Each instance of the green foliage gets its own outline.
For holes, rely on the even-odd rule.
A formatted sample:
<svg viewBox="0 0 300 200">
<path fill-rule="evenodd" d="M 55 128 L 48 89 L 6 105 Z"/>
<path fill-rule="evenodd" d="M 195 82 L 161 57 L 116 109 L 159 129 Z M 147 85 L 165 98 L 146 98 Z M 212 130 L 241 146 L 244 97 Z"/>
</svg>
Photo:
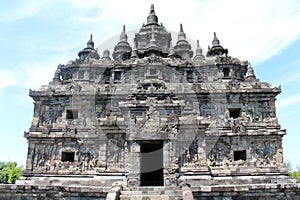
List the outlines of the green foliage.
<svg viewBox="0 0 300 200">
<path fill-rule="evenodd" d="M 299 184 L 300 182 L 300 171 L 296 171 L 298 172 L 293 172 L 289 173 L 290 176 L 296 179 Z"/>
<path fill-rule="evenodd" d="M 0 181 L 4 182 L 5 183 L 9 183 L 14 184 L 16 180 L 20 178 L 21 175 L 23 170 L 22 167 L 17 167 L 17 163 L 15 162 L 10 162 L 4 163 L 6 162 L 0 162 Z"/>
<path fill-rule="evenodd" d="M 297 171 L 293 171 L 293 167 L 291 162 L 290 161 L 286 161 L 285 163 L 287 167 L 289 173 L 289 177 L 290 176 L 295 179 L 296 179 L 299 184 L 300 182 L 300 165 L 297 165 L 296 167 Z"/>
</svg>

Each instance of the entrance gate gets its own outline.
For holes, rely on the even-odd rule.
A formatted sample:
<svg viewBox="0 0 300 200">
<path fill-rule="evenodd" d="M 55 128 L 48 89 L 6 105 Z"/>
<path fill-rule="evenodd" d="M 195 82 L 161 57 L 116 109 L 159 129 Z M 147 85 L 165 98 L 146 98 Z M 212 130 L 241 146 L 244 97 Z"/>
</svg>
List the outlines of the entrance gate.
<svg viewBox="0 0 300 200">
<path fill-rule="evenodd" d="M 142 141 L 141 144 L 141 186 L 163 186 L 164 184 L 163 171 L 163 141 L 159 141 L 155 140 L 156 141 Z"/>
</svg>

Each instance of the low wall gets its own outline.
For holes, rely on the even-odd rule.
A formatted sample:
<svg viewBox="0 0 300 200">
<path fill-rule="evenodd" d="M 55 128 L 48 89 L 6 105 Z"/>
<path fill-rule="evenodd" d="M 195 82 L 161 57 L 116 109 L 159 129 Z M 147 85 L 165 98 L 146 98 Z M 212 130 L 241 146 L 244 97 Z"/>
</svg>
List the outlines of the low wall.
<svg viewBox="0 0 300 200">
<path fill-rule="evenodd" d="M 9 184 L 5 185 L 0 185 L 0 200 L 63 200 L 61 199 L 68 200 L 105 200 L 108 192 L 110 188 L 99 187 L 79 186 L 48 186 L 26 185 L 12 185 Z"/>
<path fill-rule="evenodd" d="M 250 184 L 248 185 L 225 185 L 207 186 L 191 187 L 193 194 L 193 199 L 198 200 L 300 200 L 300 184 Z M 109 187 L 86 186 L 60 186 L 16 185 L 6 184 L 8 185 L 0 185 L 0 200 L 72 200 L 105 200 L 110 189 Z M 174 197 L 170 197 L 169 200 L 174 199 Z M 139 199 L 147 199 L 142 197 Z"/>
<path fill-rule="evenodd" d="M 300 200 L 300 184 L 250 184 L 246 185 L 240 184 L 242 185 L 227 185 L 205 186 L 201 186 L 196 188 L 192 188 L 193 194 L 195 200 Z"/>
</svg>

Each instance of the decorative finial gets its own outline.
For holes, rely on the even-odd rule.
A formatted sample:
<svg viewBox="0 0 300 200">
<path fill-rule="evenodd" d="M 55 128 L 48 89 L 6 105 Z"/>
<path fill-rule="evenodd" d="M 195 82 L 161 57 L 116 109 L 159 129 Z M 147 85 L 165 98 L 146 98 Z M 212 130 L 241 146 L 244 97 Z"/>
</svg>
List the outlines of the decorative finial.
<svg viewBox="0 0 300 200">
<path fill-rule="evenodd" d="M 202 53 L 202 50 L 199 43 L 199 40 L 197 40 L 196 54 L 194 58 L 194 61 L 202 60 L 206 59 L 205 58 Z"/>
<path fill-rule="evenodd" d="M 106 49 L 106 50 L 103 51 L 103 55 L 102 60 L 111 60 L 110 55 L 110 51 Z"/>
<path fill-rule="evenodd" d="M 91 33 L 89 41 L 87 43 L 87 47 L 89 47 L 94 48 L 94 44 L 92 36 L 92 35 Z"/>
<path fill-rule="evenodd" d="M 186 40 L 186 36 L 183 30 L 183 26 L 184 25 L 180 24 L 180 31 L 178 35 L 178 41 L 185 40 Z"/>
<path fill-rule="evenodd" d="M 123 29 L 121 34 L 120 35 L 120 40 L 114 48 L 114 50 L 112 56 L 114 60 L 124 60 L 129 58 L 130 53 L 132 49 L 130 46 L 130 45 L 127 40 L 128 39 L 127 35 L 125 31 L 126 31 L 125 25 L 123 25 L 122 29 Z"/>
<path fill-rule="evenodd" d="M 256 80 L 256 77 L 254 73 L 254 70 L 251 65 L 249 61 L 248 64 L 248 69 L 247 70 L 248 74 L 247 79 L 251 81 L 252 80 Z"/>
<path fill-rule="evenodd" d="M 211 49 L 209 48 L 206 55 L 207 57 L 216 56 L 227 56 L 228 52 L 228 49 L 224 49 L 220 44 L 220 42 L 216 35 L 215 31 L 214 33 L 214 37 L 212 43 L 212 45 Z"/>
<path fill-rule="evenodd" d="M 125 31 L 126 29 L 124 24 L 123 26 L 123 30 L 120 36 L 120 41 L 128 42 L 127 41 L 127 37 L 128 39 L 126 32 Z"/>
<path fill-rule="evenodd" d="M 60 79 L 61 73 L 60 69 L 61 65 L 58 65 L 56 70 L 54 74 L 53 82 L 61 82 L 61 77 Z"/>
<path fill-rule="evenodd" d="M 158 18 L 155 13 L 154 6 L 155 5 L 151 4 L 150 12 L 148 17 L 147 18 L 147 24 L 158 24 Z"/>
<path fill-rule="evenodd" d="M 55 72 L 54 78 L 60 79 L 60 72 L 58 68 Z"/>
<path fill-rule="evenodd" d="M 183 27 L 181 23 L 180 26 L 180 32 L 183 32 Z"/>
<path fill-rule="evenodd" d="M 155 16 L 154 4 L 152 4 L 151 3 L 150 14 L 154 14 Z"/>
<path fill-rule="evenodd" d="M 214 38 L 212 42 L 212 45 L 215 46 L 220 46 L 220 44 L 219 40 L 216 35 L 216 32 L 214 32 Z"/>
<path fill-rule="evenodd" d="M 202 50 L 199 43 L 199 40 L 197 40 L 197 44 L 196 53 L 196 57 L 198 55 L 202 55 Z"/>
<path fill-rule="evenodd" d="M 107 58 L 111 55 L 110 54 L 109 50 L 104 50 L 103 53 L 103 58 Z"/>
<path fill-rule="evenodd" d="M 254 70 L 251 65 L 249 61 L 248 68 L 248 76 L 251 77 L 255 77 Z"/>
</svg>

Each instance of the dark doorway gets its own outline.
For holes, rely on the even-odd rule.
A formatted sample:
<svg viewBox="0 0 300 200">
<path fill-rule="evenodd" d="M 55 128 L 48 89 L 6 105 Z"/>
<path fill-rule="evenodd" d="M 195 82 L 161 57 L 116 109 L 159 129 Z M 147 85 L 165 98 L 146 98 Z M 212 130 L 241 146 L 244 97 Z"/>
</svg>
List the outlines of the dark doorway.
<svg viewBox="0 0 300 200">
<path fill-rule="evenodd" d="M 163 141 L 142 141 L 141 144 L 141 186 L 162 186 L 164 185 L 163 174 Z"/>
</svg>

